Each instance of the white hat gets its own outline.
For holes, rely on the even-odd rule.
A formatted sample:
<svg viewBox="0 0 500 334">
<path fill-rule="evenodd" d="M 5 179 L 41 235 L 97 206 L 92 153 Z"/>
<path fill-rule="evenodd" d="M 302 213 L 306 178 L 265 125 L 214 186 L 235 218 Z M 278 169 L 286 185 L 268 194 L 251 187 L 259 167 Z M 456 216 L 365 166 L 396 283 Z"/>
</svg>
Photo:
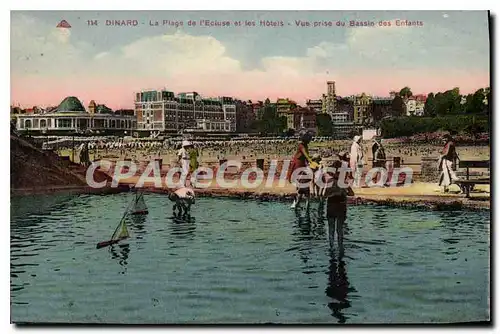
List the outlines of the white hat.
<svg viewBox="0 0 500 334">
<path fill-rule="evenodd" d="M 182 143 L 183 148 L 184 147 L 188 146 L 192 145 L 190 144 L 192 143 L 187 140 L 183 140 Z"/>
</svg>

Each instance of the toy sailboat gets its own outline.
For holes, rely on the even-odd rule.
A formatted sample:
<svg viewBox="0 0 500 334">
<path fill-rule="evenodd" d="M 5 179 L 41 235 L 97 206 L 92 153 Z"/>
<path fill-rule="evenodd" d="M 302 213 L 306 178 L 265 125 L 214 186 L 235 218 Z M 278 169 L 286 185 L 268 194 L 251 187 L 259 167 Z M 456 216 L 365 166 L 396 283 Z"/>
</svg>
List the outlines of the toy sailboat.
<svg viewBox="0 0 500 334">
<path fill-rule="evenodd" d="M 135 215 L 139 215 L 148 214 L 148 209 L 145 202 L 144 198 L 144 194 L 141 192 L 136 192 L 135 197 L 134 204 L 130 213 L 130 214 Z"/>
<path fill-rule="evenodd" d="M 124 215 L 120 221 L 120 222 L 114 232 L 110 240 L 101 242 L 97 244 L 97 249 L 112 245 L 119 242 L 120 241 L 129 237 L 129 233 L 127 227 L 126 222 L 129 212 L 128 207 Z"/>
</svg>

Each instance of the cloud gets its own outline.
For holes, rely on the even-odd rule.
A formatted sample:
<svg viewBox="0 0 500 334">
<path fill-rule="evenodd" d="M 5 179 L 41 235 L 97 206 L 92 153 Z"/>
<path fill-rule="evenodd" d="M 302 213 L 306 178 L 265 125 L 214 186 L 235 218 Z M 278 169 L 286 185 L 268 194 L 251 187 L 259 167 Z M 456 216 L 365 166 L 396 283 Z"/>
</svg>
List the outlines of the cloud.
<svg viewBox="0 0 500 334">
<path fill-rule="evenodd" d="M 71 30 L 63 28 L 58 28 L 44 24 L 35 19 L 25 15 L 16 15 L 12 17 L 11 26 L 11 75 L 15 76 L 20 75 L 28 75 L 26 76 L 49 74 L 52 76 L 67 75 L 70 73 L 74 73 L 79 69 L 78 62 L 84 58 L 83 52 L 88 46 L 83 42 L 73 43 L 71 39 Z"/>
<path fill-rule="evenodd" d="M 449 42 L 450 30 L 436 29 L 430 43 L 423 29 L 403 27 L 348 28 L 344 44 L 324 41 L 305 49 L 304 56 L 290 56 L 276 51 L 277 55 L 260 59 L 260 65 L 252 68 L 244 67 L 240 60 L 229 57 L 226 45 L 210 35 L 194 36 L 181 32 L 139 38 L 125 45 L 104 50 L 97 50 L 91 45 L 71 34 L 70 29 L 59 29 L 24 15 L 12 15 L 11 65 L 12 85 L 12 99 L 17 102 L 29 104 L 57 104 L 67 95 L 75 95 L 86 101 L 91 99 L 116 107 L 131 107 L 133 103 L 133 92 L 142 89 L 164 87 L 175 92 L 186 91 L 197 91 L 204 95 L 231 95 L 246 99 L 263 99 L 289 96 L 300 101 L 310 98 L 318 98 L 326 89 L 326 80 L 335 80 L 340 94 L 350 94 L 363 91 L 384 96 L 389 90 L 408 85 L 416 92 L 425 92 L 448 84 L 442 80 L 442 70 L 448 68 L 449 50 L 457 50 L 455 44 Z M 464 80 L 470 73 L 449 71 L 447 81 Z M 475 84 L 489 77 L 488 72 L 474 73 L 468 82 Z M 422 59 L 443 65 L 438 73 L 429 71 Z M 479 55 L 474 53 L 452 55 L 454 60 Z M 448 58 L 441 59 L 442 53 Z"/>
</svg>

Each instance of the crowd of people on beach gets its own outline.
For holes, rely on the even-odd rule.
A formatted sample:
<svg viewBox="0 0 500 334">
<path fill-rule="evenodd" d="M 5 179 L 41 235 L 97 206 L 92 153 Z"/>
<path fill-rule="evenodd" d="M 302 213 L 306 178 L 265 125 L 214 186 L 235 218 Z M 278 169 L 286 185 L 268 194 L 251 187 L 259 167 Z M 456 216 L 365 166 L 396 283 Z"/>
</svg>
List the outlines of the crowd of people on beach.
<svg viewBox="0 0 500 334">
<path fill-rule="evenodd" d="M 434 154 L 437 148 L 409 144 L 403 147 L 385 149 L 381 137 L 375 136 L 369 145 L 364 144 L 362 136 L 356 135 L 350 143 L 336 142 L 316 138 L 309 132 L 299 133 L 298 144 L 296 138 L 252 138 L 224 140 L 181 140 L 177 139 L 155 140 L 125 140 L 121 138 L 87 138 L 79 143 L 77 149 L 80 153 L 80 162 L 85 165 L 91 164 L 90 151 L 100 151 L 102 155 L 115 154 L 126 156 L 150 154 L 175 156 L 177 163 L 182 170 L 183 182 L 183 190 L 175 191 L 170 199 L 176 202 L 176 208 L 189 208 L 194 202 L 192 187 L 196 188 L 196 180 L 191 183 L 191 175 L 198 168 L 203 157 L 211 157 L 222 160 L 230 156 L 244 158 L 269 157 L 291 157 L 291 165 L 288 171 L 287 180 L 296 186 L 296 194 L 291 207 L 297 209 L 304 200 L 308 209 L 311 197 L 318 197 L 322 206 L 326 203 L 326 213 L 331 231 L 341 238 L 342 234 L 342 227 L 347 211 L 347 197 L 355 195 L 352 187 L 338 187 L 338 181 L 342 176 L 346 184 L 358 180 L 368 162 L 368 156 L 372 156 L 372 168 L 386 168 L 388 152 L 409 156 L 415 155 Z M 455 145 L 451 136 L 445 135 L 445 144 L 437 164 L 440 171 L 439 185 L 447 192 L 450 185 L 459 179 L 453 169 L 458 157 Z M 75 142 L 73 137 L 46 143 L 60 150 L 71 148 Z M 294 175 L 295 170 L 308 167 L 314 175 L 312 179 L 302 172 Z M 332 187 L 320 187 L 316 181 L 320 177 L 324 184 L 333 179 Z M 335 172 L 322 172 L 325 167 L 333 167 Z M 313 142 L 317 147 L 312 154 L 310 150 Z M 342 168 L 350 171 L 344 174 L 339 173 Z M 352 183 L 355 188 L 360 185 Z M 307 186 L 300 185 L 307 182 Z"/>
<path fill-rule="evenodd" d="M 75 139 L 68 137 L 50 141 L 44 143 L 44 147 L 63 153 L 71 151 L 74 145 L 76 151 L 81 152 L 85 147 L 94 160 L 107 157 L 130 158 L 135 161 L 151 159 L 153 157 L 167 159 L 175 159 L 177 152 L 182 146 L 182 139 L 150 140 L 125 140 L 121 138 L 90 137 Z M 280 159 L 292 156 L 296 148 L 297 138 L 264 138 L 254 139 L 213 140 L 205 140 L 191 139 L 193 146 L 197 148 L 200 160 L 212 160 L 217 161 L 231 159 L 245 160 L 266 159 Z M 393 157 L 398 156 L 418 164 L 421 156 L 432 156 L 440 154 L 437 146 L 415 144 L 409 143 L 403 146 L 388 144 L 384 139 L 384 157 Z M 311 150 L 323 157 L 333 156 L 335 152 L 350 151 L 352 145 L 347 141 L 334 141 L 330 139 L 313 137 L 311 141 Z M 362 145 L 358 154 L 367 157 L 374 154 L 370 149 L 370 145 Z M 377 142 L 382 145 L 380 137 Z"/>
</svg>

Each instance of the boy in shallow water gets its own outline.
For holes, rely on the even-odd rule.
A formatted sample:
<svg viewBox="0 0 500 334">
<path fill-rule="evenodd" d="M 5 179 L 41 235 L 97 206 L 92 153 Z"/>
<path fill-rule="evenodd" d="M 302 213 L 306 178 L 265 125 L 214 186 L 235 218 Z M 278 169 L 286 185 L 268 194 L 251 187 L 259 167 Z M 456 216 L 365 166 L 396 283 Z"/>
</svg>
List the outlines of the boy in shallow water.
<svg viewBox="0 0 500 334">
<path fill-rule="evenodd" d="M 170 201 L 175 202 L 173 207 L 174 215 L 178 209 L 178 214 L 188 214 L 190 211 L 191 205 L 195 203 L 195 194 L 192 188 L 183 187 L 178 189 L 174 192 L 169 193 L 168 197 Z"/>
<path fill-rule="evenodd" d="M 344 225 L 347 214 L 347 196 L 354 196 L 354 192 L 350 186 L 342 187 L 342 185 L 347 185 L 347 177 L 339 183 L 340 175 L 346 175 L 345 171 L 341 174 L 341 169 L 346 169 L 346 165 L 339 160 L 335 160 L 331 166 L 334 170 L 326 173 L 329 177 L 328 184 L 326 188 L 325 196 L 327 199 L 327 212 L 328 228 L 330 247 L 334 247 L 335 231 L 337 232 L 337 239 L 339 251 L 343 253 L 343 245 Z"/>
</svg>

